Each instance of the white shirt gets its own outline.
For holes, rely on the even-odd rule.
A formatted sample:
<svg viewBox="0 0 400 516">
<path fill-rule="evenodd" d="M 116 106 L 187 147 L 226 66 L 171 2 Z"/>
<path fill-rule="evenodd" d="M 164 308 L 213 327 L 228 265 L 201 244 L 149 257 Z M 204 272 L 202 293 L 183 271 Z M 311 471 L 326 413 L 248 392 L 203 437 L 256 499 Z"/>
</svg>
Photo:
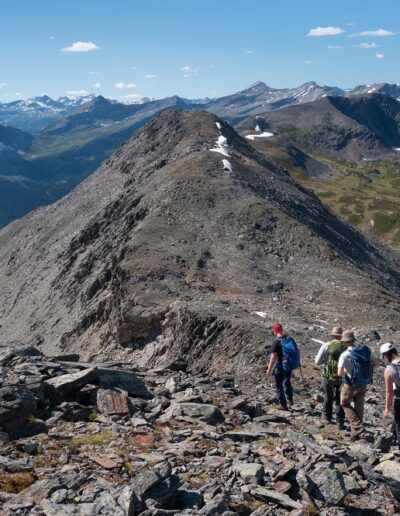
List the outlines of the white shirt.
<svg viewBox="0 0 400 516">
<path fill-rule="evenodd" d="M 342 353 L 339 358 L 338 363 L 338 368 L 344 368 L 346 372 L 350 375 L 351 375 L 353 367 L 353 365 L 351 359 L 351 351 L 352 350 L 348 349 Z"/>
<path fill-rule="evenodd" d="M 322 344 L 315 358 L 315 364 L 318 365 L 325 365 L 327 362 L 328 358 L 328 354 L 327 350 L 328 348 L 329 342 Z"/>
</svg>

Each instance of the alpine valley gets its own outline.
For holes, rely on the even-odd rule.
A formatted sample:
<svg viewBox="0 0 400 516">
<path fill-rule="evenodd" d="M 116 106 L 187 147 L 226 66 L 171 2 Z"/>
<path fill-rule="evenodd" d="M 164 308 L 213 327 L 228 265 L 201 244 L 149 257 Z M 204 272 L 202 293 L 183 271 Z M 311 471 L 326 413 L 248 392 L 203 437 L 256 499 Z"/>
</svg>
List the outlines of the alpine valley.
<svg viewBox="0 0 400 516">
<path fill-rule="evenodd" d="M 139 102 L 128 104 L 98 96 L 90 95 L 52 99 L 46 96 L 0 104 L 0 227 L 38 207 L 52 203 L 66 194 L 88 176 L 126 139 L 165 108 L 176 108 L 189 111 L 206 110 L 219 116 L 232 125 L 259 151 L 274 159 L 303 185 L 313 189 L 318 196 L 341 216 L 365 232 L 395 247 L 400 245 L 398 196 L 393 194 L 400 183 L 397 174 L 398 152 L 400 148 L 399 109 L 400 87 L 395 84 L 373 84 L 344 91 L 336 87 L 320 86 L 312 81 L 295 88 L 276 89 L 259 82 L 242 91 L 222 98 L 190 100 L 176 96 L 158 100 L 145 98 Z"/>
</svg>

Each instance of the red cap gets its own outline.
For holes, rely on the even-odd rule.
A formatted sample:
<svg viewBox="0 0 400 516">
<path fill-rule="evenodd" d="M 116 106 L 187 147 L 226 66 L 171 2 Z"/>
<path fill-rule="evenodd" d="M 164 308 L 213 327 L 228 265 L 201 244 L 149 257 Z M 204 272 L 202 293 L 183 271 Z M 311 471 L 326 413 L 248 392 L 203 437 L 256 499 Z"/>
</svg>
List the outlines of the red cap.
<svg viewBox="0 0 400 516">
<path fill-rule="evenodd" d="M 282 332 L 283 330 L 283 328 L 281 324 L 279 323 L 274 323 L 271 328 L 272 331 L 275 332 Z"/>
</svg>

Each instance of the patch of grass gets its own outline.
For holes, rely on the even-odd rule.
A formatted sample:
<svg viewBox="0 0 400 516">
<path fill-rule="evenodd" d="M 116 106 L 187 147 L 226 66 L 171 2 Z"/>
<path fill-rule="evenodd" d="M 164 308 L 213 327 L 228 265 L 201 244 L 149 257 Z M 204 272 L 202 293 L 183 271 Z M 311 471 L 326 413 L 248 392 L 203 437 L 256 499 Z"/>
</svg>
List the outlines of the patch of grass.
<svg viewBox="0 0 400 516">
<path fill-rule="evenodd" d="M 328 180 L 310 177 L 299 171 L 292 173 L 293 177 L 304 186 L 313 190 L 316 195 L 328 206 L 351 224 L 392 246 L 400 249 L 400 198 L 398 194 L 400 186 L 400 162 L 396 159 L 378 162 L 369 162 L 351 163 L 330 157 L 312 156 L 316 159 L 334 166 L 339 171 L 338 175 Z"/>
<path fill-rule="evenodd" d="M 87 445 L 99 445 L 108 443 L 109 441 L 113 439 L 114 435 L 109 432 L 104 431 L 97 434 L 91 435 L 86 434 L 81 436 L 73 437 L 70 443 L 74 446 Z"/>
<path fill-rule="evenodd" d="M 35 474 L 30 472 L 8 473 L 1 471 L 0 474 L 0 489 L 7 493 L 19 493 L 24 489 L 28 487 L 35 482 L 38 478 Z"/>
</svg>

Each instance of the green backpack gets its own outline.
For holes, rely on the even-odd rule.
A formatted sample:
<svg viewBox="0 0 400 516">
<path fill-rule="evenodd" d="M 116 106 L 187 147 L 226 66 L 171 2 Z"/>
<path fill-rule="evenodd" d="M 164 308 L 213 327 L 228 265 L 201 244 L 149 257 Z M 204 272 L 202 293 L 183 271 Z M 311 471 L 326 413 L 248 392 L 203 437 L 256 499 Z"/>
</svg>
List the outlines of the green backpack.
<svg viewBox="0 0 400 516">
<path fill-rule="evenodd" d="M 327 363 L 325 367 L 324 374 L 327 379 L 334 385 L 340 385 L 343 379 L 337 375 L 338 364 L 339 358 L 343 351 L 345 351 L 345 348 L 341 342 L 337 340 L 334 340 L 329 342 L 327 347 L 328 357 Z"/>
</svg>

